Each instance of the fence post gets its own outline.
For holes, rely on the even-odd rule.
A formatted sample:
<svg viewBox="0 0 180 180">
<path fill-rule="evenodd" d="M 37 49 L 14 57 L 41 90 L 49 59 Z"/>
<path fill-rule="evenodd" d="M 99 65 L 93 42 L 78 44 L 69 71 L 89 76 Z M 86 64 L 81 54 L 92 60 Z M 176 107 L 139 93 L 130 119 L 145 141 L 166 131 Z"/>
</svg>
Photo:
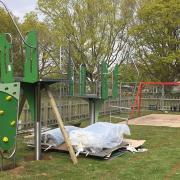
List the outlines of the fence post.
<svg viewBox="0 0 180 180">
<path fill-rule="evenodd" d="M 43 104 L 44 114 L 44 126 L 46 126 L 47 128 L 48 124 L 48 114 L 49 112 L 48 107 L 48 103 L 47 102 Z"/>
<path fill-rule="evenodd" d="M 161 96 L 162 94 L 161 99 L 161 108 L 160 108 L 163 112 L 164 110 L 164 100 L 165 94 L 164 89 L 164 85 L 162 85 L 162 92 Z"/>
<path fill-rule="evenodd" d="M 72 100 L 69 100 L 68 105 L 68 121 L 71 121 L 72 117 Z"/>
</svg>

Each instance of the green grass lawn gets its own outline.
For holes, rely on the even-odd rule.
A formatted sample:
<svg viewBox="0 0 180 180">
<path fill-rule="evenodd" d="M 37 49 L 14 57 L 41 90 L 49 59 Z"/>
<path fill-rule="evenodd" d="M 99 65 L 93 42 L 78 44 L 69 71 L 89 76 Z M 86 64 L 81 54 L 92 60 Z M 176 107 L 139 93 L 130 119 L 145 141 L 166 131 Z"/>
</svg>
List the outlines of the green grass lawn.
<svg viewBox="0 0 180 180">
<path fill-rule="evenodd" d="M 180 179 L 180 128 L 157 127 L 139 126 L 131 126 L 131 139 L 146 139 L 145 147 L 149 151 L 142 153 L 126 153 L 121 156 L 111 160 L 102 160 L 90 158 L 80 157 L 78 158 L 79 164 L 74 166 L 70 160 L 69 155 L 65 153 L 51 152 L 43 153 L 50 157 L 50 160 L 32 161 L 25 161 L 24 158 L 26 156 L 33 155 L 34 151 L 27 148 L 23 141 L 21 137 L 19 137 L 18 149 L 17 156 L 17 162 L 19 166 L 17 169 L 8 171 L 0 172 L 0 179 L 39 179 L 81 179 L 100 179 L 104 180 L 115 179 L 129 180 L 134 179 L 140 180 L 141 179 L 151 180 L 172 179 Z"/>
</svg>

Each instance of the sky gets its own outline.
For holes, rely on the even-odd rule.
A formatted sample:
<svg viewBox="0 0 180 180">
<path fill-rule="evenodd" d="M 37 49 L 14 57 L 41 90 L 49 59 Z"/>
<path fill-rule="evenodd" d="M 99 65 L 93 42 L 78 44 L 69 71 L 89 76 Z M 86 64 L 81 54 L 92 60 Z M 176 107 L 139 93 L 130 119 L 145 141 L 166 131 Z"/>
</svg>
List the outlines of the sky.
<svg viewBox="0 0 180 180">
<path fill-rule="evenodd" d="M 33 9 L 34 11 L 37 6 L 37 0 L 2 0 L 6 5 L 11 12 L 16 16 L 20 18 L 20 20 L 22 20 L 24 15 L 28 12 L 32 11 Z M 1 3 L 0 5 L 1 7 Z"/>
</svg>

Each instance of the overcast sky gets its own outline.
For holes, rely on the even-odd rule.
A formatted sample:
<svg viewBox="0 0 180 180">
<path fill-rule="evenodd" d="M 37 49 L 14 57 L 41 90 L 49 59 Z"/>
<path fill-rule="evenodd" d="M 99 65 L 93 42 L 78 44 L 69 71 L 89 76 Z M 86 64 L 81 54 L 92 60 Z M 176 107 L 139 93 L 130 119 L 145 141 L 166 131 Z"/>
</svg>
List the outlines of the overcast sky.
<svg viewBox="0 0 180 180">
<path fill-rule="evenodd" d="M 23 17 L 27 12 L 28 12 L 32 11 L 33 9 L 34 11 L 37 6 L 37 0 L 1 0 L 6 4 L 8 8 L 14 15 L 19 17 L 21 21 Z"/>
</svg>

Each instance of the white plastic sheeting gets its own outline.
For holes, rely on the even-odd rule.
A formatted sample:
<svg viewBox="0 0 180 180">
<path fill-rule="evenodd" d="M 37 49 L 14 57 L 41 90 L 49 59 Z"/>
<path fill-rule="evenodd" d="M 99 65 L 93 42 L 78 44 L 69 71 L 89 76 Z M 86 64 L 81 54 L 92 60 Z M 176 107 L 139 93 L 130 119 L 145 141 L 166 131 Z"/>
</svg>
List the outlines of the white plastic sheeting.
<svg viewBox="0 0 180 180">
<path fill-rule="evenodd" d="M 99 122 L 84 128 L 78 129 L 70 131 L 69 136 L 72 144 L 77 152 L 77 153 L 84 152 L 82 151 L 89 153 L 97 153 L 101 151 L 105 148 L 112 148 L 117 146 L 121 144 L 123 139 L 123 135 L 126 134 L 126 135 L 130 135 L 130 131 L 129 127 L 125 124 L 116 124 L 104 122 Z"/>
<path fill-rule="evenodd" d="M 72 126 L 65 126 L 65 130 L 66 129 L 72 144 L 77 153 L 76 152 L 77 156 L 80 152 L 95 153 L 97 153 L 101 151 L 105 148 L 113 148 L 121 144 L 123 140 L 123 134 L 130 135 L 130 130 L 127 124 L 116 124 L 105 122 L 98 122 L 96 123 L 85 128 L 80 128 Z M 57 129 L 50 130 L 43 133 L 42 134 L 41 142 L 50 146 L 57 146 L 63 143 L 64 139 L 62 134 L 59 128 L 55 128 Z"/>
<path fill-rule="evenodd" d="M 41 141 L 42 143 L 50 145 L 57 146 L 63 143 L 64 142 L 64 138 L 60 130 L 60 128 L 56 128 L 51 130 L 50 130 L 43 133 L 42 132 Z M 69 134 L 70 131 L 78 129 L 78 127 L 72 126 L 65 126 L 65 128 L 68 134 Z"/>
</svg>

